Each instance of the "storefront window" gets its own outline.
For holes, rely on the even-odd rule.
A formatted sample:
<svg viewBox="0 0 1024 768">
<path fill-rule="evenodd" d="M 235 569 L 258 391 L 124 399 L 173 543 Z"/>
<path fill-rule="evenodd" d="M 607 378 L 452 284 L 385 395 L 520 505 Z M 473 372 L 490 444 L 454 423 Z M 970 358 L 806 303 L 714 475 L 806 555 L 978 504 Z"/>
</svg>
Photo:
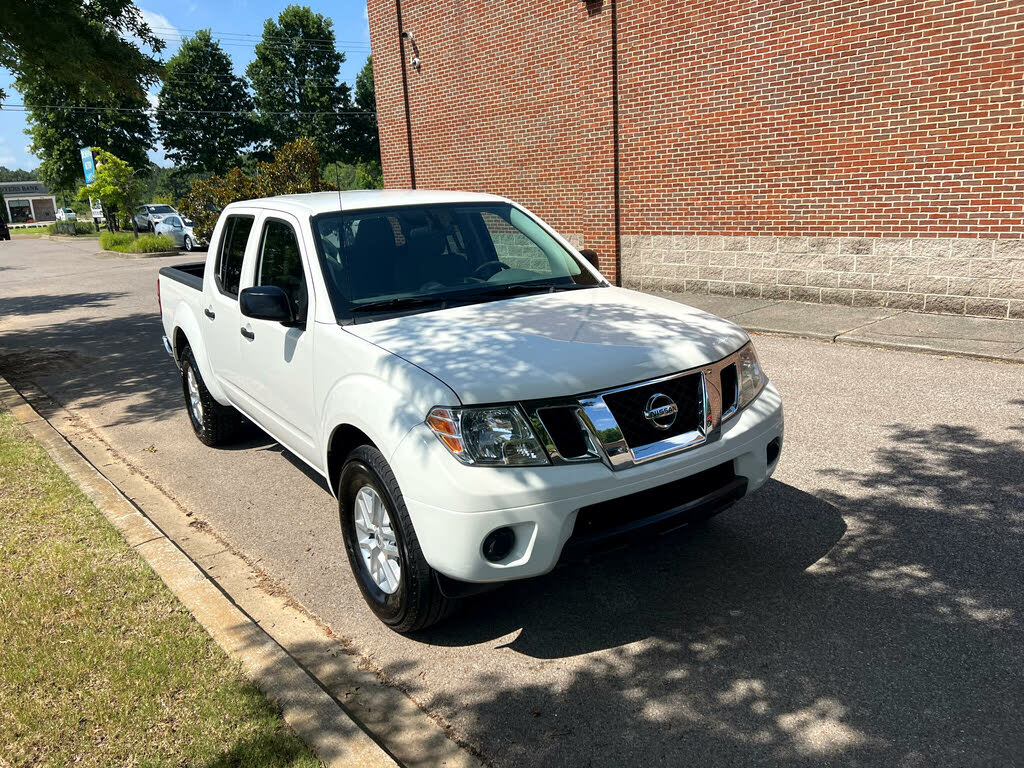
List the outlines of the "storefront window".
<svg viewBox="0 0 1024 768">
<path fill-rule="evenodd" d="M 11 222 L 16 223 L 22 223 L 27 221 L 32 218 L 32 210 L 29 200 L 21 200 L 13 199 L 8 201 Z"/>
</svg>

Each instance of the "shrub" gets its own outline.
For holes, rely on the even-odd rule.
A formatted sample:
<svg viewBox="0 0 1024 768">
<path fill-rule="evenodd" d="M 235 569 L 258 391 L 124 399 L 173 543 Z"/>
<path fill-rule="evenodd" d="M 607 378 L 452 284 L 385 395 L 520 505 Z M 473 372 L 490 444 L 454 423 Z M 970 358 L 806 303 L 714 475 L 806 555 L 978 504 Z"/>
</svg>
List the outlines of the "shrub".
<svg viewBox="0 0 1024 768">
<path fill-rule="evenodd" d="M 102 249 L 126 253 L 152 253 L 178 250 L 171 238 L 165 235 L 144 234 L 136 238 L 129 232 L 111 232 L 105 231 L 100 233 L 99 242 Z"/>
<path fill-rule="evenodd" d="M 274 153 L 272 162 L 258 162 L 254 174 L 250 176 L 236 167 L 222 176 L 194 180 L 189 193 L 181 200 L 178 209 L 196 224 L 194 230 L 197 237 L 209 240 L 221 210 L 231 202 L 288 194 L 314 192 L 332 189 L 320 176 L 320 158 L 312 141 L 307 138 L 301 138 L 286 144 Z"/>
<path fill-rule="evenodd" d="M 86 220 L 76 221 L 74 223 L 76 234 L 94 234 L 96 231 L 91 219 Z M 58 224 L 67 226 L 68 222 L 55 222 L 48 225 L 46 229 L 49 234 L 64 234 L 67 232 L 59 231 Z"/>
</svg>

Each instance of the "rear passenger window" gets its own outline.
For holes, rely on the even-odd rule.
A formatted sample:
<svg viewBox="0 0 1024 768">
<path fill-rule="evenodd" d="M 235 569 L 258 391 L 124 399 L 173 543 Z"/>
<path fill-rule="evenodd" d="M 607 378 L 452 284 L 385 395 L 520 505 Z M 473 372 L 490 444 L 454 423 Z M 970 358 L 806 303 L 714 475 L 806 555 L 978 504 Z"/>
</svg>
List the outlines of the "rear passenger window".
<svg viewBox="0 0 1024 768">
<path fill-rule="evenodd" d="M 271 219 L 266 221 L 262 235 L 255 284 L 262 286 L 275 286 L 281 288 L 288 297 L 299 319 L 305 319 L 307 304 L 307 290 L 298 243 L 293 228 L 281 220 Z"/>
<path fill-rule="evenodd" d="M 237 297 L 246 245 L 254 222 L 254 216 L 235 215 L 229 216 L 225 224 L 219 248 L 215 271 L 215 276 L 218 287 L 224 293 L 232 297 Z"/>
</svg>

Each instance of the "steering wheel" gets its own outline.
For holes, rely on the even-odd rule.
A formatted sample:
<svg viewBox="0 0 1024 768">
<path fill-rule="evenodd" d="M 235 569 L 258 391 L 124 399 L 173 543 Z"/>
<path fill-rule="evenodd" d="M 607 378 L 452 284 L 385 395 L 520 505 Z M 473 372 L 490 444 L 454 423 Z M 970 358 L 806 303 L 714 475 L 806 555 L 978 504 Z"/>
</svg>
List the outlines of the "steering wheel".
<svg viewBox="0 0 1024 768">
<path fill-rule="evenodd" d="M 472 273 L 473 277 L 478 277 L 482 279 L 488 279 L 501 271 L 510 269 L 510 266 L 498 260 L 492 260 L 480 264 Z M 492 270 L 485 275 L 480 274 L 489 268 Z"/>
</svg>

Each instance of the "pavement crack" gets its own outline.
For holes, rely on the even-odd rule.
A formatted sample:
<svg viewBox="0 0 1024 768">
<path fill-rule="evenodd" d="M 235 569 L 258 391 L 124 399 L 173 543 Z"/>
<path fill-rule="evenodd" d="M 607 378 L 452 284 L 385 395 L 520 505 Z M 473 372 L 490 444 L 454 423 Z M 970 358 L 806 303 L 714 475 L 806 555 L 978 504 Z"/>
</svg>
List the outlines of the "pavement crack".
<svg viewBox="0 0 1024 768">
<path fill-rule="evenodd" d="M 876 319 L 856 327 L 838 332 L 833 338 L 833 343 L 846 334 L 850 334 L 875 324 L 883 320 L 887 320 L 905 313 L 902 309 L 891 314 Z"/>
</svg>

